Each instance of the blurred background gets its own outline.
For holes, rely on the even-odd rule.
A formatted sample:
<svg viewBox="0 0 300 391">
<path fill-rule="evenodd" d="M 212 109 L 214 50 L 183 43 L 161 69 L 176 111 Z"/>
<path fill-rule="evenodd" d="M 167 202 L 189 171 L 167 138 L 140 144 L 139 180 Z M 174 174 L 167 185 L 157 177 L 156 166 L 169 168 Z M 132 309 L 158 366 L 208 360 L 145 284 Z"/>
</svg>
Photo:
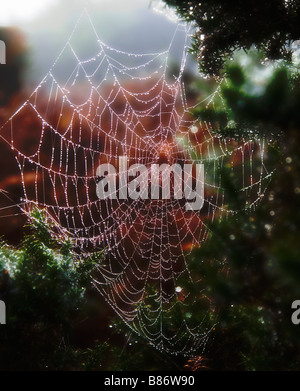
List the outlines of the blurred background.
<svg viewBox="0 0 300 391">
<path fill-rule="evenodd" d="M 155 8 L 160 2 L 148 0 L 129 0 L 125 2 L 121 0 L 48 0 L 41 2 L 30 0 L 25 3 L 18 0 L 12 0 L 1 5 L 0 25 L 2 39 L 7 41 L 9 61 L 11 62 L 10 53 L 14 51 L 14 61 L 23 66 L 23 82 L 25 87 L 34 86 L 40 82 L 53 64 L 75 27 L 82 13 L 86 9 L 91 17 L 93 23 L 101 40 L 109 46 L 128 52 L 139 53 L 158 52 L 166 50 L 169 46 L 176 27 L 175 23 L 163 13 L 156 12 Z M 86 34 L 82 28 L 76 42 L 82 53 L 91 51 L 90 28 L 86 27 Z M 178 41 L 174 51 L 174 61 L 181 59 L 182 42 Z M 11 38 L 13 34 L 18 34 L 21 42 Z M 189 66 L 195 69 L 195 64 Z M 22 60 L 26 56 L 26 63 Z"/>
<path fill-rule="evenodd" d="M 182 321 L 188 319 L 199 325 L 206 316 L 213 334 L 204 356 L 191 357 L 187 365 L 192 371 L 211 368 L 225 370 L 300 370 L 300 326 L 291 322 L 291 303 L 300 297 L 299 236 L 300 207 L 299 110 L 300 105 L 299 46 L 299 1 L 273 0 L 267 3 L 251 0 L 228 2 L 214 0 L 203 2 L 179 0 L 164 0 L 177 8 L 182 16 L 206 31 L 206 35 L 196 33 L 193 50 L 198 56 L 200 71 L 206 71 L 207 79 L 197 77 L 197 65 L 190 55 L 185 78 L 188 99 L 200 101 L 209 95 L 213 109 L 201 105 L 192 113 L 198 118 L 208 121 L 222 140 L 252 140 L 256 137 L 265 143 L 267 154 L 264 160 L 273 171 L 263 199 L 249 212 L 245 207 L 239 184 L 240 176 L 234 175 L 230 163 L 217 172 L 230 196 L 227 208 L 239 211 L 235 215 L 209 225 L 212 234 L 203 247 L 193 250 L 188 260 L 189 270 L 198 284 L 191 287 L 186 280 L 180 282 L 179 304 L 187 291 L 197 299 L 178 312 L 167 311 L 166 326 L 176 333 Z M 73 273 L 69 247 L 51 241 L 41 216 L 37 216 L 32 236 L 20 247 L 23 226 L 27 221 L 15 205 L 22 193 L 19 167 L 8 143 L 2 142 L 0 149 L 0 235 L 9 243 L 19 244 L 16 248 L 0 247 L 0 298 L 9 303 L 8 322 L 11 326 L 0 337 L 0 368 L 35 369 L 171 369 L 179 370 L 186 369 L 187 358 L 169 356 L 154 349 L 117 321 L 107 303 L 89 288 L 83 298 L 82 287 L 87 287 L 91 272 L 88 264 Z M 0 6 L 0 39 L 6 43 L 8 65 L 0 66 L 0 128 L 22 106 L 59 57 L 54 76 L 61 82 L 69 75 L 70 57 L 60 55 L 85 8 L 100 39 L 111 47 L 133 53 L 158 52 L 167 50 L 177 28 L 172 15 L 153 11 L 159 2 L 148 0 L 27 0 L 11 0 Z M 41 134 L 41 121 L 26 108 L 14 116 L 13 127 L 17 150 L 30 154 Z M 72 37 L 72 44 L 80 54 L 81 61 L 95 54 L 95 33 L 87 17 L 82 17 Z M 178 37 L 171 46 L 169 62 L 174 73 L 178 72 L 184 41 Z M 34 194 L 36 178 L 34 170 L 28 164 L 26 181 Z M 42 88 L 39 103 L 41 108 L 48 102 L 49 94 Z M 224 80 L 218 94 L 214 94 L 218 85 L 212 75 L 216 74 Z M 294 48 L 292 61 L 287 61 L 286 50 L 292 44 Z M 11 140 L 9 125 L 0 135 L 5 140 Z M 52 107 L 55 122 L 61 111 L 61 107 Z M 61 259 L 68 261 L 66 268 Z M 207 12 L 212 18 L 207 22 Z"/>
<path fill-rule="evenodd" d="M 174 15 L 165 13 L 160 1 L 140 0 L 118 1 L 100 0 L 49 0 L 42 2 L 31 0 L 25 3 L 19 0 L 12 0 L 1 5 L 0 24 L 0 39 L 6 43 L 6 65 L 0 68 L 0 126 L 4 125 L 9 118 L 19 109 L 55 64 L 55 79 L 63 84 L 70 75 L 74 65 L 74 57 L 65 52 L 60 56 L 68 41 L 72 35 L 72 46 L 80 56 L 81 60 L 89 59 L 98 52 L 97 35 L 108 46 L 130 53 L 155 53 L 165 51 L 170 47 L 169 62 L 171 71 L 179 68 L 183 53 L 186 34 L 177 30 L 177 19 L 174 23 Z M 1 211 L 0 234 L 12 243 L 17 243 L 21 236 L 20 228 L 25 222 L 25 217 L 21 215 L 17 209 L 9 206 L 18 204 L 21 193 L 19 171 L 9 146 L 2 142 L 0 177 L 2 192 L 0 197 Z M 20 145 L 34 144 L 38 140 L 40 132 L 34 132 L 34 116 L 22 114 L 18 118 L 19 122 L 16 126 Z M 197 64 L 190 55 L 186 64 L 190 75 L 196 74 Z M 47 98 L 50 89 L 43 91 L 42 100 Z"/>
<path fill-rule="evenodd" d="M 156 11 L 155 7 L 159 2 L 147 0 L 114 1 L 108 0 L 48 0 L 41 3 L 35 0 L 30 0 L 25 3 L 20 0 L 13 0 L 2 5 L 0 20 L 0 39 L 6 43 L 6 65 L 0 67 L 0 126 L 1 130 L 0 161 L 0 235 L 7 243 L 19 246 L 27 232 L 26 224 L 27 219 L 18 207 L 23 194 L 22 179 L 16 157 L 19 151 L 29 156 L 33 153 L 41 137 L 41 120 L 27 105 L 23 105 L 55 64 L 54 74 L 57 81 L 63 84 L 70 75 L 74 67 L 74 57 L 64 50 L 69 38 L 72 34 L 72 46 L 80 56 L 81 60 L 89 59 L 98 53 L 97 35 L 107 45 L 123 52 L 142 54 L 169 51 L 168 63 L 170 72 L 178 73 L 185 48 L 185 28 L 179 29 L 171 16 Z M 22 369 L 37 365 L 40 355 L 47 357 L 47 347 L 33 343 L 32 331 L 23 326 L 25 316 L 29 325 L 34 324 L 37 329 L 37 335 L 41 336 L 40 327 L 41 322 L 47 330 L 53 330 L 55 351 L 60 334 L 61 323 L 57 323 L 56 318 L 62 316 L 68 327 L 72 327 L 73 311 L 76 304 L 77 292 L 72 291 L 69 298 L 71 305 L 70 320 L 67 311 L 64 307 L 60 315 L 57 308 L 62 301 L 62 292 L 52 292 L 52 296 L 48 295 L 48 289 L 41 288 L 48 299 L 41 293 L 38 300 L 42 307 L 50 309 L 45 319 L 38 321 L 45 315 L 42 309 L 36 307 L 36 298 L 27 296 L 26 303 L 22 303 L 22 288 L 19 292 L 20 296 L 6 298 L 10 285 L 5 264 L 6 260 L 2 253 L 1 278 L 1 289 L 10 309 L 15 308 L 18 315 L 14 316 L 17 325 L 9 329 L 5 345 L 8 350 L 0 356 L 0 366 L 13 367 L 13 356 L 17 354 L 16 366 Z M 102 343 L 113 334 L 110 325 L 114 314 L 99 294 L 92 290 L 88 290 L 88 316 L 85 311 L 81 312 L 72 333 L 72 339 L 77 349 L 88 349 L 95 346 L 99 339 Z M 21 170 L 26 183 L 34 195 L 34 187 L 45 183 L 46 193 L 50 193 L 51 184 L 36 176 L 35 168 L 29 164 Z M 20 265 L 21 287 L 28 265 L 40 276 L 47 276 L 47 270 L 40 271 L 42 267 L 41 256 L 36 257 L 30 252 L 26 261 Z M 38 108 L 43 112 L 50 101 L 49 93 L 51 85 L 45 85 L 40 90 L 37 101 Z M 128 329 L 121 335 L 116 335 L 116 328 L 110 341 L 122 352 L 127 347 Z M 192 78 L 197 70 L 197 64 L 189 57 L 187 65 L 187 77 Z M 60 101 L 50 107 L 53 122 L 62 112 Z M 48 161 L 51 142 L 60 150 L 60 144 L 54 138 L 45 141 L 48 148 Z M 11 139 L 7 132 L 9 128 L 13 128 L 14 152 L 9 144 Z M 90 132 L 87 128 L 82 137 L 82 143 L 87 143 Z M 71 290 L 76 289 L 76 281 L 67 279 Z M 62 362 L 56 364 L 52 362 L 52 370 L 65 366 Z M 29 279 L 29 290 L 35 289 L 32 275 Z M 23 353 L 32 350 L 32 363 Z M 109 346 L 101 345 L 100 350 L 114 351 Z M 38 238 L 37 246 L 43 245 L 43 238 Z M 152 365 L 152 353 L 150 353 L 148 365 Z M 77 87 L 77 93 L 82 94 L 80 83 Z M 18 313 L 21 308 L 27 308 L 24 314 Z M 95 360 L 95 367 L 99 369 L 100 361 Z M 111 128 L 110 120 L 107 120 L 106 129 Z M 11 123 L 9 118 L 17 112 Z M 60 164 L 56 155 L 56 168 Z M 64 279 L 59 277 L 58 287 Z M 119 356 L 118 352 L 113 358 L 113 362 Z M 56 128 L 63 133 L 63 126 Z M 24 345 L 20 346 L 20 339 L 24 340 Z M 82 159 L 81 168 L 85 165 Z M 31 314 L 31 306 L 35 307 Z M 131 246 L 126 251 L 131 252 Z M 41 367 L 46 368 L 42 362 Z M 143 354 L 142 348 L 139 354 Z"/>
</svg>

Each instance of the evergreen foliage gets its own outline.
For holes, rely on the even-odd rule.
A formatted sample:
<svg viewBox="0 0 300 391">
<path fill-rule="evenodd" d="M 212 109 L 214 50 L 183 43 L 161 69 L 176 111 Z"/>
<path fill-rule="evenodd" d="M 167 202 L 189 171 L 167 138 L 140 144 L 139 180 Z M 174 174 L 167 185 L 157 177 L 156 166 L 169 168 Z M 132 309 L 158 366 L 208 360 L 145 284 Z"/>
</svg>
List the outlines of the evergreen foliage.
<svg viewBox="0 0 300 391">
<path fill-rule="evenodd" d="M 180 16 L 190 22 L 195 22 L 197 28 L 192 49 L 197 56 L 201 71 L 210 76 L 217 75 L 222 71 L 225 61 L 232 56 L 233 50 L 240 49 L 249 50 L 253 45 L 258 49 L 264 49 L 266 57 L 271 60 L 283 59 L 291 60 L 292 55 L 291 44 L 300 38 L 300 4 L 298 0 L 274 0 L 266 2 L 255 0 L 236 0 L 228 1 L 216 0 L 192 1 L 180 0 L 164 0 L 168 5 L 176 7 Z"/>
<path fill-rule="evenodd" d="M 211 225 L 211 236 L 205 245 L 194 251 L 189 261 L 193 276 L 199 276 L 198 291 L 206 292 L 212 323 L 216 323 L 214 337 L 207 355 L 213 368 L 226 370 L 299 370 L 300 364 L 299 327 L 291 322 L 292 302 L 300 298 L 299 283 L 300 248 L 299 244 L 300 162 L 299 109 L 300 105 L 299 62 L 297 55 L 292 56 L 292 43 L 299 38 L 299 25 L 292 22 L 300 18 L 299 1 L 272 1 L 267 3 L 244 1 L 223 2 L 217 1 L 179 1 L 165 0 L 169 5 L 175 5 L 182 18 L 195 21 L 200 31 L 196 34 L 193 48 L 198 57 L 200 70 L 210 75 L 224 74 L 220 97 L 215 96 L 215 111 L 200 106 L 194 111 L 195 115 L 212 122 L 214 131 L 223 136 L 246 139 L 264 138 L 268 141 L 267 164 L 275 170 L 263 201 L 250 213 L 244 210 L 233 178 L 226 170 L 222 173 L 224 188 L 231 193 L 230 206 L 240 211 L 235 215 Z M 202 305 L 193 309 L 193 317 L 202 316 Z M 204 83 L 198 82 L 199 92 Z"/>
</svg>

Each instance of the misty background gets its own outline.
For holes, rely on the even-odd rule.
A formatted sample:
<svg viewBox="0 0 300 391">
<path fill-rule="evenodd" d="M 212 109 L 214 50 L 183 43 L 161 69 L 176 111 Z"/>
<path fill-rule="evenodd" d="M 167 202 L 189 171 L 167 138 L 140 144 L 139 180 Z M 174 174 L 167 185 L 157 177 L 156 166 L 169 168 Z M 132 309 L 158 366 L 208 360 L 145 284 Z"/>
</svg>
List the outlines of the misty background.
<svg viewBox="0 0 300 391">
<path fill-rule="evenodd" d="M 1 5 L 0 27 L 14 27 L 24 34 L 27 58 L 24 76 L 24 87 L 35 87 L 47 73 L 59 55 L 76 26 L 76 33 L 71 41 L 80 52 L 88 57 L 94 55 L 97 43 L 95 36 L 91 36 L 91 24 L 83 17 L 77 26 L 78 21 L 86 10 L 100 39 L 106 44 L 116 49 L 133 53 L 145 53 L 160 52 L 168 49 L 178 25 L 164 14 L 154 11 L 159 6 L 159 2 L 149 0 L 48 0 L 41 2 L 34 0 L 23 2 L 19 0 L 12 0 Z M 184 33 L 174 39 L 170 56 L 170 62 L 179 64 L 182 56 Z M 188 61 L 188 69 L 194 71 L 197 67 L 190 55 Z M 64 62 L 63 66 L 65 73 L 68 73 L 68 63 Z"/>
</svg>

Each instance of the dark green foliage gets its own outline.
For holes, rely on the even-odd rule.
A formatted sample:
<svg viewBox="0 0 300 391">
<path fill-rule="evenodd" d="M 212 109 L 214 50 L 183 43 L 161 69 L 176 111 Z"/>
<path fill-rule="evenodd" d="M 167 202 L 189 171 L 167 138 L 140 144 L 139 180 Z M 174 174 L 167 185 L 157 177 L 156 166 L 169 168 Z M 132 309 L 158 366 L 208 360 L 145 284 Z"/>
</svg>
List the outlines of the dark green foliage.
<svg viewBox="0 0 300 391">
<path fill-rule="evenodd" d="M 5 301 L 7 310 L 6 325 L 0 325 L 0 370 L 159 370 L 165 369 L 174 370 L 183 369 L 184 359 L 174 360 L 150 346 L 129 329 L 123 322 L 116 320 L 92 288 L 91 279 L 95 272 L 95 265 L 102 260 L 102 254 L 96 253 L 87 258 L 76 254 L 69 239 L 61 235 L 54 235 L 55 229 L 44 213 L 36 209 L 32 212 L 28 226 L 29 232 L 18 249 L 9 246 L 2 242 L 0 248 L 0 299 Z M 110 317 L 114 318 L 114 326 L 109 327 Z M 85 338 L 89 342 L 82 342 Z"/>
<path fill-rule="evenodd" d="M 30 233 L 25 238 L 19 250 L 11 248 L 3 242 L 0 249 L 0 291 L 1 299 L 5 301 L 7 309 L 7 325 L 1 327 L 0 340 L 0 369 L 59 369 L 67 350 L 63 348 L 67 343 L 77 319 L 78 312 L 83 310 L 85 302 L 85 289 L 94 265 L 91 260 L 79 261 L 72 250 L 70 242 L 67 238 L 56 239 L 52 236 L 50 228 L 42 212 L 35 210 L 31 217 Z"/>
<path fill-rule="evenodd" d="M 237 55 L 234 60 L 228 63 L 225 69 L 226 77 L 222 83 L 220 90 L 223 99 L 222 104 L 216 102 L 213 108 L 200 106 L 193 110 L 194 115 L 203 120 L 209 121 L 212 125 L 212 129 L 217 133 L 227 137 L 242 138 L 265 137 L 274 140 L 281 138 L 283 134 L 287 134 L 290 129 L 296 129 L 300 121 L 299 107 L 300 103 L 300 85 L 297 76 L 299 71 L 296 67 L 272 64 L 264 65 L 259 64 L 260 55 L 252 51 L 247 57 L 248 66 L 241 65 L 245 60 L 246 56 L 241 54 Z M 255 80 L 258 74 L 265 75 L 263 80 Z"/>
<path fill-rule="evenodd" d="M 204 289 L 214 307 L 213 318 L 217 325 L 209 355 L 213 360 L 214 368 L 234 370 L 300 370 L 300 328 L 291 322 L 291 303 L 300 297 L 299 275 L 299 261 L 300 257 L 299 236 L 297 225 L 300 220 L 300 198 L 299 179 L 300 161 L 297 150 L 299 139 L 298 134 L 290 134 L 290 140 L 287 144 L 283 159 L 277 165 L 277 170 L 265 199 L 252 214 L 242 210 L 235 216 L 211 225 L 212 232 L 210 240 L 200 249 L 195 251 L 190 260 L 190 266 L 194 274 L 202 277 L 201 288 Z M 236 207 L 239 202 L 239 192 L 232 190 L 232 202 Z M 269 153 L 278 161 L 278 153 L 274 150 Z M 232 177 L 229 182 L 235 183 Z"/>
<path fill-rule="evenodd" d="M 300 370 L 300 328 L 291 321 L 293 301 L 300 299 L 300 255 L 299 238 L 300 208 L 300 162 L 299 155 L 300 141 L 299 116 L 300 96 L 299 73 L 299 58 L 291 62 L 291 48 L 293 41 L 299 39 L 300 1 L 228 1 L 187 1 L 165 0 L 168 4 L 176 6 L 178 11 L 185 19 L 194 21 L 199 29 L 195 36 L 193 49 L 197 56 L 200 69 L 208 75 L 224 75 L 225 79 L 220 90 L 220 95 L 215 95 L 213 109 L 201 105 L 193 112 L 198 118 L 211 121 L 213 130 L 224 137 L 259 139 L 266 138 L 269 143 L 266 159 L 268 166 L 275 170 L 269 187 L 262 202 L 252 211 L 244 211 L 234 176 L 222 171 L 223 185 L 230 197 L 231 207 L 240 211 L 235 215 L 211 224 L 211 236 L 205 245 L 194 251 L 189 260 L 192 275 L 199 278 L 198 291 L 202 292 L 192 314 L 202 314 L 203 295 L 210 304 L 210 319 L 216 326 L 207 355 L 213 368 L 225 370 Z M 203 90 L 203 82 L 198 81 L 199 91 Z M 253 50 L 253 44 L 259 51 Z"/>
<path fill-rule="evenodd" d="M 267 129 L 287 129 L 296 126 L 299 122 L 300 118 L 298 109 L 300 101 L 300 90 L 299 86 L 291 86 L 287 69 L 283 68 L 275 71 L 272 78 L 266 87 L 262 95 L 254 95 L 247 94 L 243 88 L 245 83 L 244 81 L 238 85 L 233 82 L 227 87 L 223 88 L 223 94 L 238 123 L 244 121 L 252 124 L 255 122 L 261 123 L 265 128 L 265 134 L 267 134 Z M 233 68 L 229 67 L 229 76 Z"/>
<path fill-rule="evenodd" d="M 102 358 L 101 367 L 111 371 L 183 371 L 186 360 L 185 358 L 179 356 L 175 357 L 162 351 L 157 350 L 155 347 L 151 346 L 147 340 L 138 336 L 135 332 L 131 331 L 127 325 L 123 321 L 118 319 L 114 319 L 112 329 L 114 332 L 120 339 L 118 344 L 109 341 L 104 343 L 100 348 L 105 350 L 105 354 Z M 106 360 L 102 360 L 104 356 Z"/>
<path fill-rule="evenodd" d="M 265 67 L 270 73 L 263 81 L 263 86 L 257 91 L 253 76 L 257 75 L 257 66 L 243 67 L 236 62 L 228 66 L 228 78 L 222 89 L 225 104 L 220 112 L 210 112 L 215 131 L 225 136 L 229 134 L 239 138 L 255 137 L 272 139 L 268 147 L 267 164 L 275 170 L 264 200 L 250 213 L 243 210 L 239 192 L 235 188 L 235 178 L 222 171 L 223 185 L 230 197 L 230 207 L 240 212 L 236 215 L 211 226 L 211 239 L 200 249 L 195 251 L 190 260 L 193 274 L 201 276 L 201 288 L 205 290 L 213 308 L 212 316 L 217 325 L 209 355 L 212 360 L 214 368 L 234 370 L 300 370 L 300 328 L 291 321 L 292 312 L 291 303 L 300 297 L 299 283 L 300 279 L 299 268 L 300 253 L 299 240 L 300 203 L 299 114 L 299 84 L 296 70 L 282 65 Z M 220 113 L 227 116 L 227 124 L 223 128 L 218 120 Z M 207 110 L 200 111 L 196 115 L 200 116 Z M 234 124 L 230 130 L 229 121 Z"/>
<path fill-rule="evenodd" d="M 202 247 L 194 251 L 187 262 L 196 285 L 183 277 L 177 281 L 189 299 L 182 304 L 179 300 L 164 318 L 164 328 L 172 333 L 181 326 L 183 318 L 190 327 L 201 326 L 210 338 L 205 355 L 211 368 L 225 370 L 300 370 L 300 327 L 291 322 L 292 302 L 300 298 L 300 256 L 299 235 L 300 213 L 300 116 L 299 68 L 290 64 L 267 62 L 265 58 L 291 60 L 291 43 L 300 37 L 300 1 L 200 1 L 164 0 L 169 4 L 175 6 L 182 17 L 195 22 L 199 30 L 195 35 L 192 49 L 196 53 L 201 71 L 209 75 L 225 75 L 219 95 L 214 96 L 214 110 L 201 105 L 193 114 L 212 123 L 213 130 L 225 137 L 247 138 L 264 137 L 271 141 L 265 161 L 275 171 L 265 197 L 255 210 L 246 211 L 234 178 L 224 169 L 220 173 L 226 193 L 230 195 L 228 207 L 238 210 L 237 214 L 212 224 L 210 238 Z M 35 211 L 32 216 L 31 231 L 17 250 L 2 244 L 0 250 L 0 298 L 7 303 L 7 325 L 0 328 L 0 369 L 154 370 L 183 369 L 185 358 L 171 357 L 154 349 L 122 323 L 116 323 L 108 337 L 101 340 L 96 337 L 88 347 L 76 343 L 74 336 L 77 326 L 87 314 L 91 298 L 86 295 L 97 258 L 79 259 L 67 238 L 59 236 L 55 237 L 41 212 Z M 192 91 L 207 94 L 216 87 L 213 80 L 197 81 Z M 148 297 L 138 305 L 141 314 L 156 305 Z M 199 350 L 199 357 L 190 360 L 190 368 L 201 368 L 204 361 Z M 247 50 L 248 66 L 243 65 L 235 55 L 241 50 Z M 268 71 L 259 83 L 255 79 L 257 72 Z M 249 49 L 254 46 L 261 50 L 257 52 Z"/>
<path fill-rule="evenodd" d="M 249 50 L 253 45 L 258 49 L 264 49 L 266 58 L 273 60 L 278 59 L 291 60 L 291 43 L 300 38 L 300 2 L 296 0 L 274 0 L 270 1 L 248 0 L 234 0 L 230 1 L 212 0 L 197 1 L 165 0 L 166 4 L 176 7 L 179 14 L 186 20 L 195 22 L 198 30 L 195 34 L 192 50 L 197 56 L 201 71 L 209 75 L 218 75 L 222 69 L 226 60 L 231 56 L 235 49 Z"/>
</svg>

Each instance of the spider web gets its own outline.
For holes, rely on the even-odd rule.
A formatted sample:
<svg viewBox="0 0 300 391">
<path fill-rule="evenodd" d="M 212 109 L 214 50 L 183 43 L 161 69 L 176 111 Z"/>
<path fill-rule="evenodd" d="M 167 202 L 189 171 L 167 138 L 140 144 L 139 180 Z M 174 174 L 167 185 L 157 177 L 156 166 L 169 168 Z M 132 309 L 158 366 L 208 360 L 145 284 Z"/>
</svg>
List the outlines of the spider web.
<svg viewBox="0 0 300 391">
<path fill-rule="evenodd" d="M 75 49 L 74 36 L 80 29 L 78 24 L 50 70 L 25 103 L 18 109 L 1 129 L 1 140 L 9 144 L 18 164 L 22 186 L 21 209 L 26 214 L 34 207 L 45 209 L 60 235 L 69 236 L 82 256 L 103 252 L 104 256 L 97 266 L 97 276 L 94 280 L 95 286 L 114 310 L 132 329 L 159 349 L 169 352 L 181 352 L 187 354 L 204 349 L 211 330 L 206 325 L 205 319 L 196 327 L 192 327 L 185 316 L 176 327 L 168 327 L 168 315 L 177 305 L 184 306 L 186 298 L 178 280 L 194 281 L 187 264 L 187 256 L 193 248 L 202 244 L 210 233 L 206 222 L 237 212 L 227 208 L 226 193 L 221 184 L 220 169 L 226 165 L 240 182 L 240 189 L 245 199 L 245 208 L 252 209 L 263 196 L 270 174 L 264 164 L 264 142 L 251 140 L 240 142 L 222 138 L 211 131 L 211 123 L 195 120 L 189 112 L 198 103 L 186 96 L 183 80 L 186 64 L 190 27 L 180 23 L 174 24 L 174 35 L 167 50 L 158 53 L 134 54 L 113 48 L 101 41 L 88 15 L 85 11 L 94 38 L 90 45 L 95 49 L 93 56 L 83 56 Z M 109 163 L 118 168 L 118 156 L 127 156 L 131 164 L 138 163 L 149 167 L 154 163 L 203 163 L 205 171 L 205 187 L 204 207 L 199 211 L 185 211 L 185 200 L 117 199 L 98 200 L 96 193 L 97 179 L 96 170 L 100 163 Z M 177 38 L 183 42 L 181 61 L 176 72 L 169 58 Z M 219 94 L 220 85 L 214 93 L 206 98 L 207 106 L 211 105 L 215 96 Z M 61 66 L 66 58 L 74 66 L 70 69 Z M 28 134 L 25 143 L 20 134 Z M 36 119 L 33 126 L 28 118 Z"/>
</svg>

